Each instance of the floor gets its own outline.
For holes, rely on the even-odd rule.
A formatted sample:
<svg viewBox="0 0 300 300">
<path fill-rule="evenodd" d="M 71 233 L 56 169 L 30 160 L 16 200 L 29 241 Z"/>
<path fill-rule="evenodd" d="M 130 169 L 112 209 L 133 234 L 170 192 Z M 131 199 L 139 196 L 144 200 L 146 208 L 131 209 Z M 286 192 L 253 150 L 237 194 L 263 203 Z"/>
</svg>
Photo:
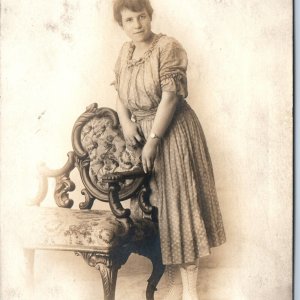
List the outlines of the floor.
<svg viewBox="0 0 300 300">
<path fill-rule="evenodd" d="M 69 252 L 65 253 L 48 253 L 46 257 L 44 252 L 36 252 L 35 277 L 35 295 L 34 299 L 45 300 L 99 300 L 103 299 L 103 290 L 100 276 L 97 270 L 88 266 L 80 257 L 76 257 Z M 116 300 L 141 300 L 145 299 L 145 292 L 147 284 L 147 280 L 151 272 L 151 263 L 146 259 L 137 255 L 132 255 L 126 264 L 120 270 L 118 276 L 116 292 Z M 219 280 L 216 275 L 217 269 L 203 269 L 199 272 L 198 285 L 198 292 L 201 296 L 200 300 L 233 300 L 230 296 L 226 297 L 226 292 L 221 293 L 222 297 L 219 296 L 222 291 L 217 281 L 215 286 L 213 277 L 218 281 L 223 277 L 224 273 L 219 275 Z M 167 294 L 168 286 L 166 276 L 164 276 L 159 283 L 157 292 L 155 292 L 155 300 L 161 300 Z M 211 291 L 210 287 L 214 288 Z"/>
<path fill-rule="evenodd" d="M 62 264 L 56 262 L 60 261 L 54 255 L 63 255 L 51 253 L 47 260 L 44 259 L 43 254 L 37 258 L 36 271 L 36 284 L 35 299 L 44 300 L 99 300 L 103 299 L 103 291 L 100 276 L 97 270 L 86 265 L 80 257 L 74 257 L 69 253 L 65 253 Z M 126 264 L 120 270 L 118 276 L 116 292 L 116 300 L 141 300 L 145 299 L 145 292 L 147 284 L 147 280 L 151 272 L 151 263 L 146 259 L 137 255 L 132 255 Z M 198 280 L 198 293 L 201 300 L 245 300 L 237 296 L 234 296 L 234 292 L 230 289 L 228 289 L 228 285 L 235 285 L 226 279 L 226 274 L 228 270 L 212 268 L 204 268 L 199 271 Z M 162 300 L 167 293 L 168 287 L 166 276 L 164 276 L 159 283 L 157 292 L 155 292 L 155 300 Z M 39 269 L 45 271 L 38 274 L 37 269 L 39 263 Z"/>
</svg>

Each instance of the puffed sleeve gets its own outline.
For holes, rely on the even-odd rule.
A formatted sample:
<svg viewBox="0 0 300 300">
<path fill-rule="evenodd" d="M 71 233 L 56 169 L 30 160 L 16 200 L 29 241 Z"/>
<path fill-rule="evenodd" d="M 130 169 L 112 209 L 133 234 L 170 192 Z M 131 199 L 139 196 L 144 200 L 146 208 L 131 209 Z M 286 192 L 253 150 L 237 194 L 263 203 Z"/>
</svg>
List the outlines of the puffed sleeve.
<svg viewBox="0 0 300 300">
<path fill-rule="evenodd" d="M 184 96 L 182 97 L 186 98 L 188 94 L 186 73 L 188 62 L 186 51 L 183 48 L 175 39 L 170 38 L 170 39 L 164 46 L 161 50 L 160 57 L 160 82 L 162 91 L 174 92 L 178 95 Z"/>
</svg>

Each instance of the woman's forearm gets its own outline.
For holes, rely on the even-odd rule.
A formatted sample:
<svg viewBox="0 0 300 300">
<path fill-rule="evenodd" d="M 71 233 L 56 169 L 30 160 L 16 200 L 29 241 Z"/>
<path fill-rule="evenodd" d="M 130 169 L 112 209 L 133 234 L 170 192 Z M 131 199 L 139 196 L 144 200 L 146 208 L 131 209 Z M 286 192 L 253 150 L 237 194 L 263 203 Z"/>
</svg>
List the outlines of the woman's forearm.
<svg viewBox="0 0 300 300">
<path fill-rule="evenodd" d="M 131 114 L 130 112 L 121 101 L 118 97 L 117 100 L 117 104 L 116 106 L 119 119 L 125 139 L 127 145 L 135 146 L 138 143 L 144 143 L 144 136 L 141 129 L 140 125 L 136 123 L 131 120 Z"/>
<path fill-rule="evenodd" d="M 159 137 L 163 137 L 169 126 L 173 118 L 176 108 L 178 101 L 178 96 L 173 92 L 163 92 L 162 98 L 157 110 L 153 124 L 152 129 L 152 133 L 156 134 Z M 142 157 L 142 163 L 145 174 L 152 170 L 154 162 L 156 156 L 157 146 L 159 142 L 159 139 L 151 138 L 147 140 L 147 142 L 143 148 Z"/>
<path fill-rule="evenodd" d="M 159 137 L 163 137 L 167 129 L 171 122 L 175 112 L 178 101 L 178 96 L 173 92 L 163 92 L 161 101 L 158 107 L 152 128 L 152 132 L 156 134 Z"/>
<path fill-rule="evenodd" d="M 127 124 L 130 120 L 131 118 L 131 114 L 130 112 L 121 101 L 118 96 L 116 102 L 116 107 L 119 119 L 122 127 Z"/>
</svg>

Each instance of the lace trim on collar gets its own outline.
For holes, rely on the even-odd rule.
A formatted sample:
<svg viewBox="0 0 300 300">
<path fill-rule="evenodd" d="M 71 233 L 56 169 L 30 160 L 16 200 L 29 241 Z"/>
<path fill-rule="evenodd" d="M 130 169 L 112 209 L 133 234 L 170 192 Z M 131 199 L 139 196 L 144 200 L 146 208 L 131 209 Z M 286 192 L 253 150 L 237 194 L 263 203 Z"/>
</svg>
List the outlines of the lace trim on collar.
<svg viewBox="0 0 300 300">
<path fill-rule="evenodd" d="M 154 38 L 151 45 L 147 51 L 145 52 L 143 56 L 142 56 L 138 59 L 134 59 L 132 58 L 134 50 L 135 50 L 135 46 L 133 42 L 131 42 L 129 47 L 127 59 L 127 63 L 128 67 L 136 66 L 145 62 L 145 60 L 149 58 L 156 45 L 161 37 L 165 35 L 163 34 L 159 34 L 154 37 Z"/>
</svg>

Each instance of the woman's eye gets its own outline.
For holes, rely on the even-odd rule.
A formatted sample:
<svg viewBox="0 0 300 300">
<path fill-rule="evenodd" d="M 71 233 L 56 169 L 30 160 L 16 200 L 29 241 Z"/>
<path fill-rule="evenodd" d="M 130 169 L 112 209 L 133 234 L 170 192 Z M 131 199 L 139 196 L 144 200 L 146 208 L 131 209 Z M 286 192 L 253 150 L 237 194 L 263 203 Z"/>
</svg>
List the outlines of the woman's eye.
<svg viewBox="0 0 300 300">
<path fill-rule="evenodd" d="M 140 18 L 141 19 L 145 19 L 147 17 L 145 15 L 141 15 Z"/>
<path fill-rule="evenodd" d="M 132 22 L 132 18 L 128 18 L 130 19 L 126 19 L 125 22 Z"/>
</svg>

